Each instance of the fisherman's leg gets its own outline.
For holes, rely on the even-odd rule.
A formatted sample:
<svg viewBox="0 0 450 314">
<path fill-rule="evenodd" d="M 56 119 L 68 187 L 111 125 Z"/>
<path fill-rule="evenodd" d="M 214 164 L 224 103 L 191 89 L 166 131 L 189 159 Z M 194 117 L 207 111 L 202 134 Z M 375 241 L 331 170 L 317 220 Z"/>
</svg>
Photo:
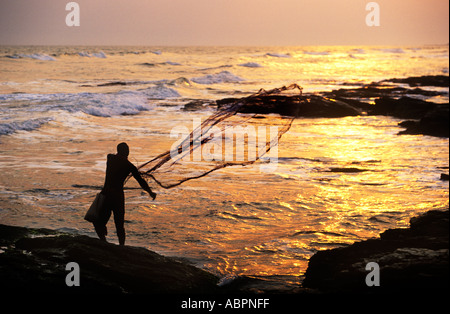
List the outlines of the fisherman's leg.
<svg viewBox="0 0 450 314">
<path fill-rule="evenodd" d="M 100 240 L 106 242 L 107 229 L 106 225 L 102 224 L 98 222 L 94 223 L 93 222 L 95 230 Z"/>
<path fill-rule="evenodd" d="M 114 218 L 116 229 L 116 230 L 120 245 L 125 245 L 125 240 L 126 236 L 124 226 L 124 221 L 125 209 L 124 198 L 121 198 L 119 202 L 117 202 L 117 203 L 114 210 Z"/>
<path fill-rule="evenodd" d="M 125 244 L 125 240 L 126 234 L 125 236 L 124 221 L 124 210 L 121 210 L 119 209 L 114 211 L 114 218 L 116 229 L 116 230 L 120 245 L 124 245 Z"/>
</svg>

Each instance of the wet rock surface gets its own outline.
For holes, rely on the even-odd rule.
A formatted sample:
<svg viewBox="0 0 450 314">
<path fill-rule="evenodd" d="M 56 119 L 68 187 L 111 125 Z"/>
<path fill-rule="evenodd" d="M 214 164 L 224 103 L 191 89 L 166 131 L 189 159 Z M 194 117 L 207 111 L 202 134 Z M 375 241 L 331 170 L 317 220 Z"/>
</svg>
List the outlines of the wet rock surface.
<svg viewBox="0 0 450 314">
<path fill-rule="evenodd" d="M 304 94 L 300 96 L 261 96 L 254 99 L 254 105 L 245 106 L 241 113 L 249 113 L 268 114 L 275 113 L 286 116 L 294 116 L 300 118 L 334 118 L 363 115 L 383 115 L 408 120 L 399 125 L 407 129 L 398 134 L 420 134 L 441 137 L 449 137 L 449 103 L 436 103 L 430 100 L 433 96 L 448 96 L 448 90 L 441 89 L 449 86 L 449 76 L 424 76 L 399 79 L 394 79 L 377 82 L 354 88 L 344 88 L 327 92 L 311 94 Z M 225 105 L 238 101 L 238 98 L 229 98 L 216 101 L 218 109 Z M 193 107 L 191 103 L 186 107 Z M 200 106 L 196 103 L 194 108 Z"/>
<path fill-rule="evenodd" d="M 0 280 L 4 289 L 11 293 L 17 292 L 50 293 L 151 293 L 213 293 L 217 291 L 218 278 L 211 274 L 186 263 L 182 263 L 171 258 L 165 257 L 143 248 L 127 246 L 122 247 L 85 236 L 67 235 L 44 229 L 30 229 L 0 225 Z M 76 262 L 80 268 L 80 287 L 68 287 L 65 282 L 66 276 L 70 273 L 66 269 L 66 265 L 71 262 Z"/>
<path fill-rule="evenodd" d="M 449 289 L 449 211 L 442 211 L 434 210 L 412 219 L 408 229 L 391 229 L 382 233 L 379 238 L 355 243 L 347 247 L 317 252 L 310 260 L 303 286 L 307 288 L 313 288 L 325 293 L 343 292 L 366 293 L 399 293 L 423 291 L 440 291 Z M 366 270 L 367 263 L 376 262 L 380 268 L 380 286 L 370 288 L 366 283 L 366 278 L 371 271 Z"/>
</svg>

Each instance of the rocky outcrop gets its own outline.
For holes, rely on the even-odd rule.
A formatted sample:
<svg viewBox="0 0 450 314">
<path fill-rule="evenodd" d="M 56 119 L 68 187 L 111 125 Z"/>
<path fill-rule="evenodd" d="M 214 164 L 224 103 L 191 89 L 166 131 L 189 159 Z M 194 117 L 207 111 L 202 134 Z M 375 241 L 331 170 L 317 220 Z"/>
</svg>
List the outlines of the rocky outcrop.
<svg viewBox="0 0 450 314">
<path fill-rule="evenodd" d="M 424 76 L 395 79 L 386 80 L 386 82 L 401 83 L 410 84 L 408 85 L 412 87 L 419 86 L 426 86 L 445 87 L 449 87 L 449 76 L 439 75 L 435 75 L 437 76 Z"/>
<path fill-rule="evenodd" d="M 9 293 L 19 292 L 48 293 L 191 293 L 215 293 L 218 288 L 217 283 L 219 279 L 214 275 L 190 265 L 160 255 L 143 248 L 110 244 L 91 237 L 63 234 L 43 229 L 30 229 L 0 225 L 0 281 L 3 287 L 7 287 Z M 80 268 L 80 287 L 68 287 L 65 282 L 66 276 L 70 273 L 66 269 L 66 265 L 71 262 L 76 262 Z"/>
<path fill-rule="evenodd" d="M 371 84 L 358 88 L 341 89 L 330 92 L 324 93 L 325 96 L 338 99 L 344 102 L 350 103 L 354 106 L 363 110 L 367 115 L 383 115 L 403 119 L 409 119 L 399 124 L 406 129 L 398 134 L 411 134 L 416 135 L 420 134 L 441 137 L 449 137 L 449 103 L 442 104 L 429 101 L 429 97 L 440 96 L 448 96 L 448 91 L 433 90 L 420 88 L 425 86 L 432 87 L 449 87 L 449 76 L 423 76 L 400 79 L 393 79 Z M 362 99 L 374 99 L 375 104 L 367 106 L 362 103 Z M 401 87 L 394 84 L 407 84 L 412 88 Z"/>
<path fill-rule="evenodd" d="M 432 211 L 410 220 L 410 229 L 393 229 L 383 232 L 379 238 L 355 243 L 347 247 L 318 252 L 310 259 L 303 286 L 307 288 L 313 288 L 323 292 L 331 293 L 336 292 L 377 293 L 397 292 L 404 293 L 410 291 L 435 291 L 449 288 L 449 211 Z M 366 270 L 367 263 L 376 262 L 380 268 L 380 287 L 367 287 L 366 278 L 370 272 Z"/>
<path fill-rule="evenodd" d="M 421 134 L 442 137 L 449 137 L 449 104 L 440 104 L 423 100 L 436 96 L 448 96 L 448 91 L 431 90 L 420 88 L 424 86 L 441 87 L 448 87 L 449 76 L 423 76 L 400 79 L 395 79 L 377 82 L 355 88 L 344 88 L 327 92 L 312 94 L 305 94 L 301 96 L 267 95 L 260 95 L 251 99 L 245 98 L 246 103 L 239 112 L 244 113 L 270 114 L 275 113 L 286 116 L 292 116 L 300 118 L 333 118 L 363 115 L 384 115 L 407 120 L 400 125 L 406 129 L 398 134 Z M 217 100 L 216 104 L 219 109 L 224 106 L 239 101 L 239 98 L 226 98 L 228 99 Z M 186 103 L 185 110 L 196 110 L 203 107 L 203 103 Z M 404 87 L 405 84 L 409 84 L 411 88 Z"/>
<path fill-rule="evenodd" d="M 335 98 L 330 98 L 313 95 L 306 97 L 305 101 L 300 106 L 298 117 L 306 117 L 313 118 L 317 117 L 330 118 L 334 118 L 350 116 L 357 116 L 362 114 L 362 110 L 346 102 L 339 100 Z"/>
<path fill-rule="evenodd" d="M 310 118 L 330 118 L 361 115 L 362 111 L 358 108 L 340 100 L 324 97 L 316 95 L 312 95 L 301 97 L 277 96 L 258 96 L 254 102 L 247 100 L 247 104 L 238 112 L 245 113 L 253 113 L 266 114 L 277 113 L 281 115 Z M 219 108 L 226 104 L 238 101 L 238 99 L 231 98 L 220 100 L 216 102 Z"/>
<path fill-rule="evenodd" d="M 142 248 L 110 244 L 90 237 L 64 234 L 45 229 L 32 229 L 0 225 L 0 281 L 9 293 L 54 293 L 151 294 L 232 294 L 252 293 L 263 291 L 258 280 L 244 277 L 238 278 L 227 285 L 219 284 L 219 277 L 181 261 L 166 257 Z M 288 292 L 292 294 L 310 295 L 342 293 L 372 293 L 449 291 L 449 211 L 431 211 L 411 220 L 409 229 L 393 229 L 383 232 L 379 238 L 355 243 L 347 247 L 317 252 L 310 260 L 303 286 Z M 365 280 L 368 274 L 366 267 L 371 261 L 380 265 L 380 287 L 368 287 Z M 80 268 L 80 287 L 67 287 L 65 280 L 70 271 L 66 270 L 66 265 L 71 262 L 76 262 Z"/>
<path fill-rule="evenodd" d="M 371 115 L 383 115 L 390 116 L 403 119 L 419 119 L 425 116 L 429 112 L 435 109 L 437 105 L 436 104 L 421 100 L 408 97 L 402 97 L 398 99 L 393 98 L 389 97 L 382 97 L 375 100 L 375 104 L 373 108 L 370 112 Z"/>
<path fill-rule="evenodd" d="M 398 134 L 408 134 L 415 135 L 420 134 L 433 136 L 440 137 L 449 137 L 449 127 L 450 123 L 449 118 L 449 108 L 448 104 L 444 105 L 439 105 L 434 108 L 428 112 L 426 112 L 420 120 L 407 120 L 398 124 L 406 129 Z"/>
</svg>

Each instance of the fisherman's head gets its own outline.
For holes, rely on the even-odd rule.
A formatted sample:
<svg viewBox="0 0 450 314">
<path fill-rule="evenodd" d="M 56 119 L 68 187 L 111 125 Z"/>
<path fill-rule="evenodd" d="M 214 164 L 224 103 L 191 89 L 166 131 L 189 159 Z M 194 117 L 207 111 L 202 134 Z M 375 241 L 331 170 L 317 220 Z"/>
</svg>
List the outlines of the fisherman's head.
<svg viewBox="0 0 450 314">
<path fill-rule="evenodd" d="M 117 147 L 117 154 L 124 157 L 128 157 L 129 153 L 129 146 L 125 143 L 119 143 Z"/>
</svg>

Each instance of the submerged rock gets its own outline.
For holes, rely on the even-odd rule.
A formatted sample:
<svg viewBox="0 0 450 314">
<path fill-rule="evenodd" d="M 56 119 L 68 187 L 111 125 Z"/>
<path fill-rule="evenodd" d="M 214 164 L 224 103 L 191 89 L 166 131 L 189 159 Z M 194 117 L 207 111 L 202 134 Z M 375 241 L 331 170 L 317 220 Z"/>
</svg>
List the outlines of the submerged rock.
<svg viewBox="0 0 450 314">
<path fill-rule="evenodd" d="M 371 115 L 386 115 L 404 119 L 419 119 L 425 116 L 429 112 L 435 109 L 437 105 L 436 104 L 421 100 L 408 97 L 402 97 L 399 99 L 395 99 L 388 97 L 383 97 L 375 100 L 375 105 L 372 111 L 371 110 Z"/>
<path fill-rule="evenodd" d="M 207 104 L 207 102 L 202 100 L 195 100 L 185 104 L 182 109 L 184 111 L 195 111 L 204 109 Z"/>
<path fill-rule="evenodd" d="M 298 116 L 305 117 L 317 117 L 330 118 L 352 116 L 357 116 L 362 114 L 361 110 L 345 102 L 336 99 L 323 97 L 319 96 L 307 96 L 305 102 L 301 103 L 299 112 Z"/>
<path fill-rule="evenodd" d="M 323 93 L 324 96 L 338 99 L 364 111 L 369 115 L 383 115 L 403 119 L 414 119 L 418 121 L 405 121 L 400 125 L 407 129 L 398 134 L 421 134 L 442 137 L 449 137 L 449 104 L 440 104 L 423 100 L 436 96 L 441 96 L 448 97 L 448 91 L 430 90 L 419 88 L 418 86 L 449 87 L 449 77 L 438 75 L 436 76 L 426 76 L 387 80 L 371 84 L 356 88 L 334 90 L 330 92 Z M 411 88 L 395 85 L 397 84 L 408 84 Z M 376 103 L 371 106 L 368 101 Z"/>
<path fill-rule="evenodd" d="M 379 238 L 355 243 L 347 247 L 317 252 L 310 260 L 303 284 L 304 287 L 317 289 L 323 292 L 352 292 L 363 293 L 421 291 L 430 291 L 449 288 L 449 212 L 435 210 L 410 220 L 409 229 L 396 229 L 388 230 L 381 234 Z M 370 273 L 366 269 L 367 263 L 376 262 L 380 268 L 380 287 L 367 287 L 366 282 L 366 276 Z"/>
<path fill-rule="evenodd" d="M 448 104 L 440 104 L 423 100 L 436 96 L 449 96 L 447 91 L 430 90 L 419 88 L 418 86 L 448 87 L 449 76 L 424 76 L 401 79 L 395 79 L 372 83 L 358 88 L 344 88 L 328 92 L 290 96 L 278 95 L 260 95 L 251 99 L 243 98 L 247 103 L 238 112 L 245 113 L 270 114 L 274 113 L 286 116 L 291 116 L 301 118 L 334 118 L 363 115 L 383 115 L 403 119 L 414 119 L 419 121 L 407 121 L 403 126 L 408 128 L 402 134 L 421 134 L 444 137 L 448 137 L 449 123 Z M 215 101 L 218 108 L 241 101 L 237 98 L 228 98 Z M 186 109 L 193 108 L 198 108 L 198 103 L 187 104 Z M 408 83 L 412 88 L 407 88 L 403 85 Z M 401 87 L 395 84 L 403 84 Z"/>
<path fill-rule="evenodd" d="M 247 102 L 249 103 L 238 112 L 245 113 L 251 113 L 268 114 L 275 113 L 286 116 L 316 118 L 330 118 L 352 116 L 356 116 L 362 114 L 361 110 L 345 102 L 336 99 L 313 95 L 304 96 L 300 98 L 297 96 L 292 97 L 286 96 L 271 96 L 262 96 L 255 98 L 253 102 Z M 230 98 L 216 101 L 219 108 L 227 104 L 238 101 L 240 99 Z"/>
<path fill-rule="evenodd" d="M 399 134 L 409 134 L 413 135 L 420 134 L 441 137 L 449 137 L 449 128 L 450 124 L 449 115 L 449 104 L 436 106 L 432 111 L 428 112 L 418 121 L 405 121 L 399 124 L 401 126 L 406 128 L 406 130 L 400 132 Z"/>
<path fill-rule="evenodd" d="M 268 95 L 261 95 L 249 99 L 245 97 L 246 105 L 240 108 L 239 113 L 251 113 L 266 114 L 277 113 L 281 115 L 288 116 L 297 116 L 299 111 L 299 107 L 300 103 L 299 96 L 295 96 L 291 97 L 290 96 Z M 240 98 L 225 98 L 227 99 L 217 100 L 216 103 L 219 109 L 231 103 L 239 102 Z"/>
<path fill-rule="evenodd" d="M 362 169 L 353 167 L 347 168 L 335 167 L 337 168 L 332 168 L 329 170 L 328 170 L 329 172 L 342 173 L 359 173 L 369 171 L 371 170 L 366 169 Z"/>
<path fill-rule="evenodd" d="M 412 77 L 400 79 L 394 79 L 386 80 L 386 82 L 401 83 L 405 83 L 412 87 L 417 86 L 424 86 L 445 87 L 449 87 L 449 76 L 439 75 L 435 75 L 437 76 L 428 76 Z"/>
<path fill-rule="evenodd" d="M 66 235 L 43 229 L 30 229 L 0 225 L 0 277 L 3 287 L 7 287 L 9 292 L 70 293 L 208 293 L 217 291 L 217 283 L 219 279 L 214 275 L 190 265 L 160 255 L 143 248 L 115 245 L 85 236 Z M 69 273 L 66 269 L 66 265 L 71 262 L 77 262 L 80 268 L 80 287 L 68 287 L 65 282 L 66 277 Z"/>
</svg>

